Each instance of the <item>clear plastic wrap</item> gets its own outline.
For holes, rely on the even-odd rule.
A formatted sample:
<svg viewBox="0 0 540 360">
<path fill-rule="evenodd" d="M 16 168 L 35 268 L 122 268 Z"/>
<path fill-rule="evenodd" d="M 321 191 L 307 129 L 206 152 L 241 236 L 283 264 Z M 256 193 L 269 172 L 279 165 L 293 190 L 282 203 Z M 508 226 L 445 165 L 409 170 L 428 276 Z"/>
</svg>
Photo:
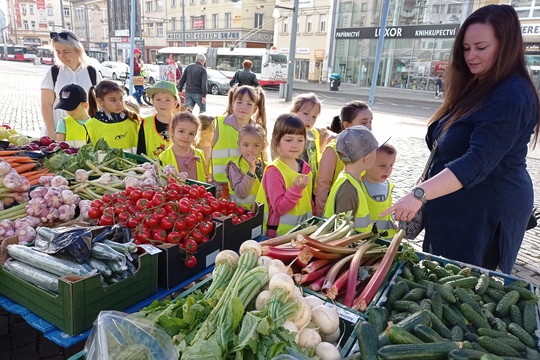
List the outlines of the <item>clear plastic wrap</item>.
<svg viewBox="0 0 540 360">
<path fill-rule="evenodd" d="M 171 338 L 158 325 L 151 321 L 145 319 L 134 317 L 128 314 L 116 311 L 101 311 L 94 324 L 85 346 L 87 360 L 178 360 L 178 355 Z"/>
</svg>

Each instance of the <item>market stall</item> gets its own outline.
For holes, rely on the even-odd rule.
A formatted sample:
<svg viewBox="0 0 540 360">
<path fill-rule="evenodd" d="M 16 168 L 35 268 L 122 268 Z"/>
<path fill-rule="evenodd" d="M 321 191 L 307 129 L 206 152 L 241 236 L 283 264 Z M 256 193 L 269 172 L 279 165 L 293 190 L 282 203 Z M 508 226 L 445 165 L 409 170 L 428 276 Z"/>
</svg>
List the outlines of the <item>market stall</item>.
<svg viewBox="0 0 540 360">
<path fill-rule="evenodd" d="M 17 134 L 7 140 L 18 147 L 0 151 L 0 265 L 0 307 L 19 315 L 48 338 L 65 348 L 87 339 L 85 351 L 77 358 L 100 359 L 131 355 L 154 359 L 253 359 L 339 359 L 349 356 L 353 359 L 539 359 L 538 289 L 522 279 L 416 251 L 403 240 L 402 230 L 391 240 L 381 239 L 376 231 L 356 234 L 350 214 L 336 214 L 328 219 L 310 218 L 282 236 L 271 239 L 261 237 L 264 207 L 257 203 L 249 210 L 232 202 L 216 199 L 214 186 L 196 182 L 148 158 L 127 154 L 102 142 L 73 149 L 46 139 L 33 140 Z M 172 300 L 168 297 L 195 281 L 195 285 Z"/>
</svg>

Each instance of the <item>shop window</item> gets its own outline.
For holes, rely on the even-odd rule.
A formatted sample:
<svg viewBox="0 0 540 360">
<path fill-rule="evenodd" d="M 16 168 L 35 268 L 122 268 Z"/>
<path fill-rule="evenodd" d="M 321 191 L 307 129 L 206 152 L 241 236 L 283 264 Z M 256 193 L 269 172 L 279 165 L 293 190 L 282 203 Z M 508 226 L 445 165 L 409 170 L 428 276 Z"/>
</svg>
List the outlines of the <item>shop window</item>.
<svg viewBox="0 0 540 360">
<path fill-rule="evenodd" d="M 319 32 L 326 32 L 326 15 L 320 15 L 320 21 Z"/>
</svg>

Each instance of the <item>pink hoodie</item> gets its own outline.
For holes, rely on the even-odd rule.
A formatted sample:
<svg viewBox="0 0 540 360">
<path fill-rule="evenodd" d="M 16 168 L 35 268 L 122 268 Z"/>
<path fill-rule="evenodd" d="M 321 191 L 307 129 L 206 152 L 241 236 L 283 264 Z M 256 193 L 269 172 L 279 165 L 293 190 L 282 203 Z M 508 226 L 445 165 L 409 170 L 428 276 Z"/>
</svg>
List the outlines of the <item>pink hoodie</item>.
<svg viewBox="0 0 540 360">
<path fill-rule="evenodd" d="M 269 206 L 269 215 L 267 223 L 273 225 L 279 225 L 279 221 L 280 217 L 286 214 L 295 207 L 302 196 L 302 188 L 293 184 L 288 190 L 286 187 L 284 178 L 280 171 L 273 165 L 269 165 L 267 168 L 262 180 L 262 185 L 264 188 Z M 307 162 L 303 161 L 302 168 L 302 175 L 311 175 L 311 167 Z M 276 237 L 276 230 L 271 229 L 267 229 L 266 235 L 270 237 Z"/>
</svg>

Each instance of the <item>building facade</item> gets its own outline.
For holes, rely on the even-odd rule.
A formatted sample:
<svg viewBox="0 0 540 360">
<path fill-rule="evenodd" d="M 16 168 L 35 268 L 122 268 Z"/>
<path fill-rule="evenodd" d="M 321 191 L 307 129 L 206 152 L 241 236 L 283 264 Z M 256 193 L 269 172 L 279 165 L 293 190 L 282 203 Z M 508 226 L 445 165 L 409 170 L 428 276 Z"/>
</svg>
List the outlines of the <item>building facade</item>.
<svg viewBox="0 0 540 360">
<path fill-rule="evenodd" d="M 72 0 L 70 12 L 73 26 L 72 30 L 78 36 L 89 55 L 101 61 L 106 61 L 109 57 L 109 40 L 107 2 L 106 0 Z"/>
<path fill-rule="evenodd" d="M 530 72 L 533 82 L 540 91 L 540 0 L 516 0 L 511 2 L 517 12 L 520 19 L 525 49 L 525 54 L 527 62 L 530 68 Z"/>
<path fill-rule="evenodd" d="M 130 51 L 131 8 L 131 0 L 107 0 L 108 26 L 109 50 L 111 61 L 125 61 L 131 56 Z M 135 31 L 134 35 L 136 47 L 141 48 L 143 44 L 142 40 L 141 1 L 137 0 L 135 10 Z"/>
</svg>

